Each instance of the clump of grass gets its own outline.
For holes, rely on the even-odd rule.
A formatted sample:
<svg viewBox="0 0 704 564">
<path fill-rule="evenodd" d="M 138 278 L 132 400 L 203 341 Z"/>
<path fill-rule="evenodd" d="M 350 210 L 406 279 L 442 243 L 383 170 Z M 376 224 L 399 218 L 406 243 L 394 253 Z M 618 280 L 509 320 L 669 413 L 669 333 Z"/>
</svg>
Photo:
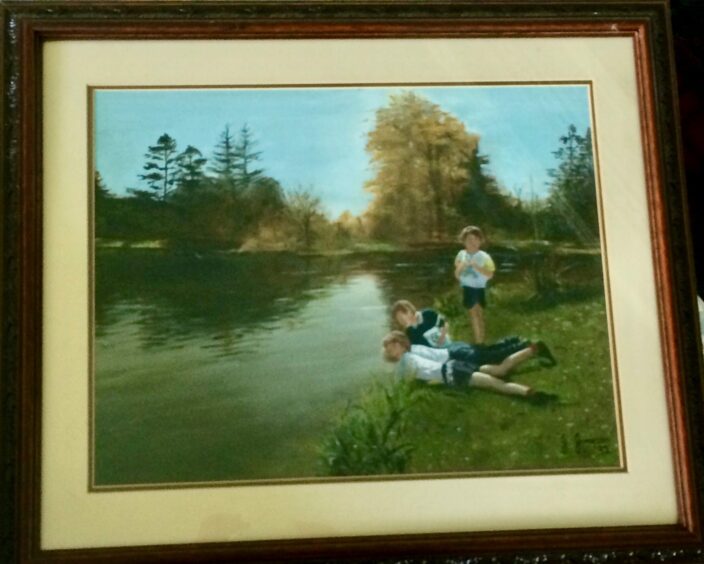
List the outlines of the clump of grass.
<svg viewBox="0 0 704 564">
<path fill-rule="evenodd" d="M 410 462 L 414 446 L 407 436 L 406 431 L 413 408 L 419 400 L 419 386 L 412 382 L 399 381 L 385 384 L 377 380 L 359 401 L 348 406 L 335 427 L 324 440 L 320 452 L 320 470 L 323 475 L 336 476 L 392 474 L 405 472 Z"/>
<path fill-rule="evenodd" d="M 434 308 L 439 311 L 448 319 L 463 319 L 467 315 L 464 307 L 461 302 L 459 291 L 455 290 L 449 292 L 435 298 L 434 303 Z"/>
</svg>

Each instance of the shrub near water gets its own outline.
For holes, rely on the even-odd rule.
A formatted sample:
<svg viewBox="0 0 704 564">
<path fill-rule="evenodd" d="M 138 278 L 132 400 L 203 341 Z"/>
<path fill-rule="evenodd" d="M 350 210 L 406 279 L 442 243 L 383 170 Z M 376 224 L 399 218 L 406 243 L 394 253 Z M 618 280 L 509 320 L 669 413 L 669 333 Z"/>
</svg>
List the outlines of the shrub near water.
<svg viewBox="0 0 704 564">
<path fill-rule="evenodd" d="M 378 379 L 359 401 L 347 407 L 336 427 L 324 441 L 320 452 L 321 472 L 326 475 L 338 476 L 404 473 L 407 469 L 413 448 L 406 431 L 413 408 L 419 400 L 419 387 L 413 382 L 384 383 Z"/>
</svg>

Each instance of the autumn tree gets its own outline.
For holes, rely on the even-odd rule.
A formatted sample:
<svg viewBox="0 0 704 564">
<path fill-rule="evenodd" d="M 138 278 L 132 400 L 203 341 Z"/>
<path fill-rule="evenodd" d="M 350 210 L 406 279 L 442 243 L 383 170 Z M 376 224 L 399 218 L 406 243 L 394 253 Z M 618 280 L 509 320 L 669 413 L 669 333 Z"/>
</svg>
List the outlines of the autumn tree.
<svg viewBox="0 0 704 564">
<path fill-rule="evenodd" d="M 436 105 L 412 92 L 390 96 L 389 105 L 378 110 L 374 129 L 369 133 L 366 147 L 375 171 L 375 177 L 367 182 L 365 188 L 374 195 L 366 214 L 374 235 L 379 237 L 412 240 L 442 239 L 455 232 L 460 222 L 457 205 L 467 183 L 469 171 L 468 164 L 473 157 L 479 137 L 468 132 L 462 122 Z"/>
<path fill-rule="evenodd" d="M 300 188 L 290 192 L 286 196 L 286 202 L 285 215 L 294 228 L 297 238 L 304 248 L 308 250 L 312 247 L 315 237 L 315 221 L 323 216 L 321 206 L 321 199 L 317 196 L 309 189 Z"/>
<path fill-rule="evenodd" d="M 337 231 L 338 238 L 344 241 L 349 241 L 355 239 L 364 239 L 366 235 L 365 228 L 362 218 L 353 215 L 349 210 L 345 210 L 340 215 L 335 223 L 335 227 Z"/>
</svg>

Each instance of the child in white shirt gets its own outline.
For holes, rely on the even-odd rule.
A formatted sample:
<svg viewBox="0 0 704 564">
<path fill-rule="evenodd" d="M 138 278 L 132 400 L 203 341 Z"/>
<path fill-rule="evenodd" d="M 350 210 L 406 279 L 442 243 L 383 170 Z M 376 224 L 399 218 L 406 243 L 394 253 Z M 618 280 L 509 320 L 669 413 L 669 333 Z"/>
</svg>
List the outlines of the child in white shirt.
<svg viewBox="0 0 704 564">
<path fill-rule="evenodd" d="M 510 355 L 497 365 L 483 365 L 478 367 L 473 363 L 451 358 L 450 350 L 411 344 L 407 336 L 402 331 L 392 331 L 382 340 L 384 359 L 397 363 L 397 371 L 401 377 L 413 377 L 431 383 L 442 383 L 459 387 L 467 386 L 491 390 L 499 393 L 526 397 L 539 401 L 553 401 L 557 399 L 556 395 L 536 391 L 525 385 L 502 380 L 510 370 L 519 364 L 540 353 L 540 348 L 536 345 L 530 345 L 523 349 Z"/>
<path fill-rule="evenodd" d="M 485 339 L 485 329 L 484 310 L 486 303 L 485 289 L 488 281 L 493 277 L 495 270 L 495 265 L 490 255 L 480 249 L 484 239 L 483 234 L 480 228 L 475 226 L 469 226 L 464 228 L 460 234 L 460 240 L 464 245 L 464 249 L 460 250 L 455 259 L 455 269 L 454 273 L 462 288 L 463 294 L 463 304 L 467 308 L 475 338 L 474 342 L 481 345 Z"/>
</svg>

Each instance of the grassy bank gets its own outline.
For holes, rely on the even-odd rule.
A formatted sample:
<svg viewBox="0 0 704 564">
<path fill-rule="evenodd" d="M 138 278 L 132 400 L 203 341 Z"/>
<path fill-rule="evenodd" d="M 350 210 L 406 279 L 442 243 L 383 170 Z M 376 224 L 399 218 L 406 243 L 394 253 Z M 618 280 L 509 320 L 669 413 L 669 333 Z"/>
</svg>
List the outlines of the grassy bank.
<svg viewBox="0 0 704 564">
<path fill-rule="evenodd" d="M 502 396 L 479 390 L 458 391 L 439 386 L 408 385 L 403 383 L 378 383 L 341 416 L 337 426 L 325 440 L 321 452 L 322 474 L 347 474 L 526 471 L 618 467 L 619 456 L 605 304 L 600 280 L 572 281 L 547 296 L 536 295 L 531 284 L 522 280 L 495 286 L 490 293 L 486 314 L 488 341 L 514 334 L 547 342 L 558 360 L 556 368 L 543 368 L 534 359 L 519 367 L 509 379 L 558 394 L 559 402 L 549 405 L 537 405 L 520 398 Z M 468 320 L 456 294 L 452 293 L 440 298 L 436 304 L 448 317 L 455 340 L 470 340 Z M 396 458 L 393 465 L 383 463 L 382 453 L 388 451 Z"/>
</svg>

